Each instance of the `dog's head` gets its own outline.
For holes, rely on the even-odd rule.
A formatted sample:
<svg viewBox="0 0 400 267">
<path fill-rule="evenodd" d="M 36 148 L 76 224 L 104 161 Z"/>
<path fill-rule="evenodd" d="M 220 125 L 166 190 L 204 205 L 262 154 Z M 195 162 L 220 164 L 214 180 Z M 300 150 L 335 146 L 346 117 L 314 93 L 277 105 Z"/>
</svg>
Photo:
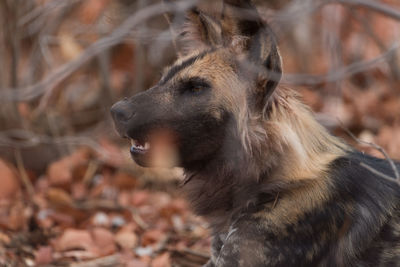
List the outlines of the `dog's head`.
<svg viewBox="0 0 400 267">
<path fill-rule="evenodd" d="M 243 145 L 241 136 L 249 114 L 263 114 L 270 98 L 280 79 L 281 73 L 281 60 L 275 39 L 269 27 L 262 22 L 255 8 L 250 1 L 234 0 L 226 0 L 223 4 L 223 9 L 220 19 L 214 18 L 195 9 L 188 11 L 187 22 L 182 35 L 187 45 L 182 56 L 170 67 L 165 72 L 158 84 L 146 91 L 117 103 L 113 106 L 111 112 L 117 129 L 121 136 L 128 138 L 132 141 L 131 153 L 134 160 L 142 166 L 177 166 L 188 167 L 194 164 L 203 163 L 222 151 L 229 153 Z"/>
</svg>

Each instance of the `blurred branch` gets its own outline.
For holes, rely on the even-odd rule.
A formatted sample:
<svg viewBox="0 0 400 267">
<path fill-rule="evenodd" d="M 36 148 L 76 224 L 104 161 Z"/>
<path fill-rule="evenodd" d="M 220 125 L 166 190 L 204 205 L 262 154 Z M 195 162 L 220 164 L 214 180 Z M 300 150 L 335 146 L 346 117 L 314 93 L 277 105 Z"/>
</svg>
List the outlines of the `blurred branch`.
<svg viewBox="0 0 400 267">
<path fill-rule="evenodd" d="M 400 186 L 400 180 L 387 175 L 379 171 L 367 164 L 363 162 L 361 162 L 360 165 L 361 166 L 365 168 L 371 172 L 390 182 L 395 183 L 399 186 Z"/>
<path fill-rule="evenodd" d="M 343 68 L 345 64 L 343 61 L 343 50 L 342 43 L 340 39 L 342 29 L 342 25 L 346 23 L 340 13 L 341 6 L 326 6 L 321 10 L 321 14 L 324 19 L 321 21 L 322 27 L 321 31 L 322 35 L 322 41 L 323 47 L 326 47 L 327 51 L 327 59 L 328 73 L 335 73 L 339 70 Z M 323 97 L 332 101 L 342 101 L 341 92 L 341 86 L 343 79 L 337 79 L 331 83 L 327 83 L 324 87 L 323 92 L 324 92 Z"/>
<path fill-rule="evenodd" d="M 67 3 L 60 1 L 52 1 L 44 5 L 46 6 L 51 4 L 48 11 L 38 12 L 38 18 L 33 20 L 26 25 L 26 35 L 31 36 L 37 33 L 39 35 L 32 39 L 32 52 L 28 61 L 30 65 L 29 70 L 22 84 L 33 84 L 36 80 L 41 79 L 46 68 L 53 70 L 54 66 L 49 47 L 53 34 L 55 34 L 66 18 L 77 6 L 83 0 L 74 0 Z M 51 20 L 47 14 L 55 9 L 60 10 L 51 15 Z M 34 13 L 39 7 L 24 16 L 25 17 L 30 18 L 29 14 Z M 19 24 L 24 25 L 21 21 L 24 21 L 22 17 Z"/>
<path fill-rule="evenodd" d="M 13 148 L 18 149 L 26 148 L 35 146 L 39 144 L 60 144 L 79 145 L 83 145 L 91 148 L 98 153 L 108 158 L 108 152 L 102 148 L 99 144 L 89 137 L 79 136 L 75 136 L 55 137 L 43 135 L 37 135 L 29 131 L 17 129 L 18 130 L 9 130 L 0 132 L 0 147 L 9 147 Z"/>
<path fill-rule="evenodd" d="M 21 51 L 20 50 L 20 29 L 18 25 L 18 20 L 24 3 L 19 0 L 15 0 L 13 1 L 0 1 L 0 15 L 3 19 L 3 25 L 5 33 L 3 37 L 4 40 L 0 40 L 5 42 L 6 44 L 4 47 L 9 56 L 10 61 L 9 72 L 9 81 L 8 85 L 13 88 L 17 88 L 19 85 L 19 64 Z M 8 110 L 5 112 L 9 113 L 10 121 L 3 126 L 8 127 L 22 127 L 22 120 L 18 108 L 17 103 L 5 103 L 5 107 L 9 106 Z M 16 90 L 9 92 L 12 94 L 16 94 Z M 12 125 L 6 125 L 10 123 Z M 7 62 L 6 58 L 4 61 Z"/>
<path fill-rule="evenodd" d="M 293 3 L 288 5 L 288 6 L 275 14 L 272 21 L 276 25 L 275 30 L 279 37 L 285 33 L 291 30 L 293 26 L 297 24 L 300 20 L 306 16 L 308 16 L 318 10 L 325 5 L 338 3 L 344 5 L 368 8 L 373 11 L 400 21 L 400 10 L 395 9 L 391 6 L 381 2 L 368 0 L 303 0 L 298 1 L 292 1 Z"/>
<path fill-rule="evenodd" d="M 42 16 L 50 13 L 56 9 L 60 9 L 75 3 L 83 0 L 71 0 L 67 1 L 61 0 L 52 0 L 54 1 L 49 1 L 42 5 L 39 5 L 28 13 L 23 16 L 19 19 L 18 24 L 19 26 L 23 26 Z"/>
<path fill-rule="evenodd" d="M 324 83 L 334 82 L 339 80 L 344 79 L 355 74 L 371 69 L 393 57 L 398 49 L 400 48 L 400 44 L 396 44 L 387 51 L 379 56 L 375 58 L 370 60 L 357 62 L 349 65 L 342 68 L 337 69 L 333 72 L 323 75 L 301 74 L 284 74 L 283 82 L 286 83 L 298 85 L 316 85 Z"/>
<path fill-rule="evenodd" d="M 67 78 L 90 60 L 97 56 L 102 52 L 123 41 L 126 36 L 130 33 L 131 29 L 137 26 L 143 21 L 155 16 L 168 12 L 187 10 L 197 2 L 196 0 L 186 1 L 182 0 L 173 4 L 166 5 L 165 3 L 155 4 L 145 8 L 128 17 L 125 21 L 108 36 L 101 39 L 91 45 L 86 49 L 75 59 L 59 67 L 42 80 L 35 84 L 24 88 L 12 89 L 7 89 L 0 93 L 0 97 L 16 101 L 25 101 L 32 100 L 46 93 L 45 97 L 49 98 L 53 89 L 61 82 Z"/>
<path fill-rule="evenodd" d="M 180 50 L 179 52 L 177 41 L 178 34 L 175 30 L 173 24 L 173 19 L 171 15 L 167 11 L 164 15 L 164 17 L 167 22 L 169 26 L 169 29 L 171 36 L 172 43 L 176 53 L 178 57 L 181 57 Z M 168 0 L 163 0 L 164 3 L 169 4 L 170 4 L 170 1 Z"/>
<path fill-rule="evenodd" d="M 146 58 L 145 48 L 142 43 L 138 42 L 135 44 L 134 51 L 134 58 L 133 58 L 135 66 L 144 66 Z M 135 74 L 134 87 L 136 92 L 139 92 L 144 90 L 145 74 L 144 68 L 138 67 L 134 70 Z M 146 6 L 147 2 L 146 0 L 137 0 L 137 8 L 140 10 L 144 8 Z M 137 30 L 139 34 L 146 31 L 147 25 L 146 21 L 143 21 L 140 28 L 139 26 Z"/>
<path fill-rule="evenodd" d="M 271 25 L 277 34 L 278 38 L 283 36 L 287 33 L 291 31 L 296 24 L 304 18 L 311 15 L 322 7 L 327 3 L 320 0 L 296 0 L 298 1 L 293 1 L 286 7 L 280 11 L 274 14 L 273 18 L 271 21 Z"/>
<path fill-rule="evenodd" d="M 400 10 L 396 10 L 393 6 L 388 5 L 382 2 L 367 0 L 327 0 L 325 4 L 338 3 L 345 5 L 349 5 L 353 6 L 364 7 L 372 10 L 383 15 L 390 17 L 396 20 L 400 20 Z"/>
<path fill-rule="evenodd" d="M 356 12 L 350 9 L 351 14 L 352 13 L 353 17 L 357 19 L 361 24 L 365 30 L 366 34 L 372 39 L 381 51 L 382 52 L 386 51 L 389 49 L 388 48 L 384 41 L 381 40 L 377 35 L 371 26 L 371 22 L 368 18 L 368 17 L 361 16 Z M 394 56 L 387 59 L 387 62 L 389 66 L 392 73 L 392 77 L 396 80 L 400 80 L 400 71 L 398 61 L 396 56 Z"/>
<path fill-rule="evenodd" d="M 7 10 L 12 13 L 11 18 L 12 16 L 12 20 L 8 23 L 9 36 L 7 37 L 10 38 L 11 56 L 11 86 L 15 88 L 18 87 L 18 65 L 20 54 L 20 42 L 18 22 L 20 4 L 19 0 L 15 0 L 13 4 L 8 7 L 12 10 Z"/>
<path fill-rule="evenodd" d="M 73 263 L 69 266 L 74 267 L 105 267 L 120 266 L 121 262 L 121 256 L 118 254 L 114 254 L 116 255 L 112 255 L 101 258 L 98 258 L 93 260 L 80 262 L 78 263 Z"/>
<path fill-rule="evenodd" d="M 369 146 L 379 151 L 385 158 L 389 163 L 393 171 L 395 176 L 393 178 L 378 171 L 374 169 L 374 174 L 380 173 L 379 175 L 386 178 L 387 179 L 389 178 L 392 182 L 396 182 L 399 186 L 400 184 L 400 177 L 399 172 L 396 166 L 385 150 L 380 146 L 374 143 L 368 142 L 361 140 L 358 138 L 350 131 L 345 127 L 344 127 L 343 123 L 339 120 L 342 129 L 354 140 L 358 143 L 364 145 Z M 368 169 L 372 169 L 373 168 L 363 162 L 359 164 Z"/>
<path fill-rule="evenodd" d="M 23 183 L 28 194 L 29 200 L 31 201 L 33 200 L 34 192 L 34 188 L 29 178 L 25 168 L 24 163 L 21 154 L 22 153 L 18 150 L 16 150 L 15 153 L 15 157 L 17 165 L 17 166 L 22 182 Z"/>
<path fill-rule="evenodd" d="M 23 37 L 31 36 L 41 31 L 45 28 L 49 28 L 56 27 L 60 23 L 56 21 L 54 23 L 48 23 L 48 18 L 58 11 L 62 13 L 68 12 L 72 8 L 76 6 L 76 5 L 84 1 L 80 0 L 71 0 L 67 1 L 59 0 L 53 0 L 45 3 L 34 8 L 29 12 L 20 17 L 18 21 L 18 26 L 26 28 L 26 30 Z"/>
</svg>

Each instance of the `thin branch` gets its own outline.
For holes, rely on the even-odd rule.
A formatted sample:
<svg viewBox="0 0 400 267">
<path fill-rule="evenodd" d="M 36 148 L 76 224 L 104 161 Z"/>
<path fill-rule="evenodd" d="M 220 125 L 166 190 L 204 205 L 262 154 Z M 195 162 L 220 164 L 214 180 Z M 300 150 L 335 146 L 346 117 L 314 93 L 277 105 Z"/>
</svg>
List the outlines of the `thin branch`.
<svg viewBox="0 0 400 267">
<path fill-rule="evenodd" d="M 20 11 L 20 5 L 21 3 L 17 0 L 15 0 L 15 2 L 9 5 L 12 13 L 12 21 L 9 22 L 9 34 L 8 38 L 10 38 L 11 54 L 11 86 L 15 88 L 18 87 L 18 71 L 20 55 L 20 38 L 19 36 L 20 34 L 18 26 L 18 19 Z M 19 117 L 18 110 L 16 115 Z"/>
<path fill-rule="evenodd" d="M 389 5 L 385 4 L 382 2 L 367 0 L 327 0 L 325 4 L 338 3 L 345 5 L 349 5 L 353 6 L 364 7 L 391 18 L 395 19 L 396 20 L 400 20 L 400 10 L 395 9 L 394 7 Z"/>
<path fill-rule="evenodd" d="M 345 127 L 344 127 L 343 123 L 339 120 L 341 127 L 348 135 L 358 143 L 364 145 L 372 147 L 377 150 L 384 155 L 385 158 L 389 163 L 394 172 L 395 178 L 391 178 L 392 181 L 396 181 L 400 186 L 400 177 L 399 172 L 396 166 L 392 160 L 384 149 L 378 145 L 370 142 L 368 142 L 361 140 L 358 138 Z"/>
<path fill-rule="evenodd" d="M 286 83 L 300 85 L 317 85 L 323 83 L 328 83 L 337 81 L 367 70 L 375 67 L 380 64 L 384 62 L 388 59 L 394 56 L 396 52 L 400 47 L 400 45 L 396 44 L 387 51 L 379 56 L 370 60 L 357 62 L 336 70 L 333 72 L 323 75 L 297 74 L 284 74 L 283 82 Z"/>
<path fill-rule="evenodd" d="M 71 0 L 67 1 L 61 0 L 55 0 L 47 2 L 45 4 L 41 5 L 39 5 L 28 13 L 19 18 L 18 25 L 21 27 L 26 25 L 30 23 L 34 20 L 41 17 L 49 14 L 55 10 L 56 9 L 60 9 L 64 8 L 69 5 L 70 5 L 83 0 Z"/>
<path fill-rule="evenodd" d="M 197 257 L 201 258 L 205 260 L 208 260 L 210 258 L 208 254 L 198 251 L 193 250 L 188 248 L 185 248 L 181 251 L 184 253 L 185 253 L 196 256 Z"/>
<path fill-rule="evenodd" d="M 16 150 L 15 153 L 15 157 L 17 165 L 18 170 L 19 170 L 21 180 L 24 185 L 29 197 L 30 202 L 31 201 L 33 197 L 34 193 L 34 188 L 29 178 L 24 165 L 21 153 L 19 150 Z"/>
<path fill-rule="evenodd" d="M 105 267 L 120 266 L 121 262 L 121 256 L 117 254 L 109 256 L 108 256 L 101 258 L 95 259 L 93 260 L 76 263 L 73 263 L 69 266 L 74 267 Z"/>
<path fill-rule="evenodd" d="M 360 165 L 361 166 L 365 168 L 373 173 L 390 182 L 397 184 L 399 187 L 400 185 L 400 181 L 398 179 L 394 179 L 394 178 L 387 175 L 379 171 L 374 168 L 363 162 L 361 162 Z"/>
<path fill-rule="evenodd" d="M 291 32 L 298 22 L 303 20 L 303 18 L 310 16 L 321 8 L 328 3 L 321 0 L 303 0 L 299 1 L 294 1 L 282 10 L 274 14 L 270 24 L 273 28 L 277 35 L 278 39 L 286 34 L 286 33 Z"/>
<path fill-rule="evenodd" d="M 182 56 L 181 55 L 180 52 L 178 48 L 177 41 L 177 37 L 178 35 L 173 27 L 172 19 L 169 13 L 165 12 L 164 15 L 164 17 L 167 22 L 169 26 L 169 30 L 172 37 L 171 39 L 172 41 L 173 46 L 178 57 Z M 167 0 L 162 1 L 166 4 L 169 4 L 169 1 Z"/>
<path fill-rule="evenodd" d="M 39 144 L 60 144 L 79 145 L 83 145 L 91 148 L 98 153 L 105 156 L 105 157 L 109 157 L 109 153 L 104 149 L 96 142 L 92 138 L 81 136 L 76 137 L 68 136 L 56 138 L 50 136 L 40 135 L 36 135 L 31 132 L 23 130 L 9 130 L 0 132 L 0 147 L 9 147 L 19 149 L 33 147 Z"/>
<path fill-rule="evenodd" d="M 358 12 L 354 12 L 352 9 L 348 10 L 350 11 L 354 18 L 358 20 L 361 24 L 365 30 L 366 34 L 372 39 L 381 51 L 382 52 L 387 51 L 387 46 L 379 37 L 372 28 L 370 24 L 371 23 L 370 19 L 367 18 L 369 17 L 360 16 Z M 393 56 L 394 57 L 387 58 L 387 64 L 388 64 L 390 68 L 392 73 L 392 77 L 396 80 L 400 79 L 400 75 L 397 57 Z M 394 86 L 393 84 L 393 80 L 391 80 L 392 86 Z"/>
</svg>

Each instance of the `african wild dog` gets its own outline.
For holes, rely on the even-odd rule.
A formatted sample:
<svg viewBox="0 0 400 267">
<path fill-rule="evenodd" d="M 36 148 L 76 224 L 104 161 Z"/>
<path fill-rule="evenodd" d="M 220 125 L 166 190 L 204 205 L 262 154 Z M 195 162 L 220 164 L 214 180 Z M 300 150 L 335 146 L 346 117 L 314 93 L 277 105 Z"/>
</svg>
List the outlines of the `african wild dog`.
<svg viewBox="0 0 400 267">
<path fill-rule="evenodd" d="M 361 161 L 385 174 L 393 176 L 393 170 L 387 161 L 362 154 L 331 135 L 314 119 L 310 111 L 293 91 L 278 85 L 282 70 L 280 54 L 270 28 L 263 23 L 251 2 L 243 0 L 224 0 L 221 18 L 205 14 L 195 9 L 188 12 L 188 22 L 184 31 L 184 38 L 188 43 L 185 52 L 154 87 L 129 99 L 118 102 L 111 108 L 117 129 L 122 136 L 132 140 L 131 154 L 134 160 L 143 167 L 162 164 L 182 166 L 186 171 L 185 188 L 197 214 L 204 216 L 210 223 L 213 234 L 212 254 L 209 266 L 400 266 L 400 223 L 399 188 L 393 183 L 381 178 L 362 166 Z M 159 161 L 160 154 L 166 161 Z"/>
</svg>

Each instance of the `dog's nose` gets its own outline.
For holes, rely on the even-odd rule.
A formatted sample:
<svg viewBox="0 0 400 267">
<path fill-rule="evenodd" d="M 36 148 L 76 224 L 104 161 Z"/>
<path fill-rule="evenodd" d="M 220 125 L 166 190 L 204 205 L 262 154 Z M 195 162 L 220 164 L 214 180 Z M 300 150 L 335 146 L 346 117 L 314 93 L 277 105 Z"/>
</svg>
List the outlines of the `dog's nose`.
<svg viewBox="0 0 400 267">
<path fill-rule="evenodd" d="M 133 115 L 133 111 L 126 100 L 122 100 L 114 104 L 111 108 L 111 114 L 115 122 L 125 122 L 129 120 L 132 116 Z"/>
</svg>

